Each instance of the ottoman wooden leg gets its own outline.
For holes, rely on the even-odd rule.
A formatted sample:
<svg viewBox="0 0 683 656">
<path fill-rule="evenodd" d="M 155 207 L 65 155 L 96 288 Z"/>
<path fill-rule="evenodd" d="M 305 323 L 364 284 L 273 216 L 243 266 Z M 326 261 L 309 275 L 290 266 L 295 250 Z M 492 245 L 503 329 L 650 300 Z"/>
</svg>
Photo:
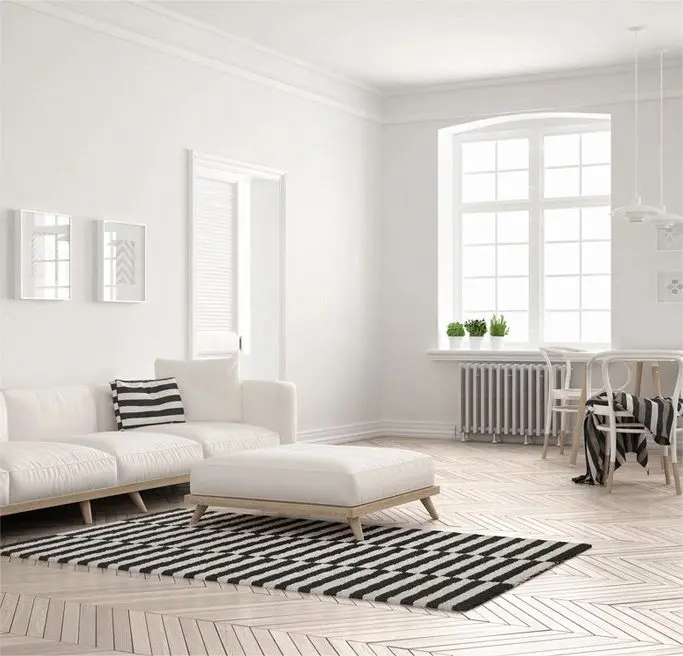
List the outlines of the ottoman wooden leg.
<svg viewBox="0 0 683 656">
<path fill-rule="evenodd" d="M 439 516 L 431 497 L 427 497 L 420 499 L 423 505 L 430 515 L 432 519 L 437 520 L 439 519 Z"/>
<path fill-rule="evenodd" d="M 359 518 L 355 518 L 349 518 L 348 522 L 353 532 L 355 538 L 357 542 L 364 542 L 364 537 L 361 523 Z"/>
<path fill-rule="evenodd" d="M 196 525 L 208 507 L 207 505 L 203 505 L 199 504 L 201 505 L 197 505 L 192 516 L 190 521 L 190 525 Z"/>
</svg>

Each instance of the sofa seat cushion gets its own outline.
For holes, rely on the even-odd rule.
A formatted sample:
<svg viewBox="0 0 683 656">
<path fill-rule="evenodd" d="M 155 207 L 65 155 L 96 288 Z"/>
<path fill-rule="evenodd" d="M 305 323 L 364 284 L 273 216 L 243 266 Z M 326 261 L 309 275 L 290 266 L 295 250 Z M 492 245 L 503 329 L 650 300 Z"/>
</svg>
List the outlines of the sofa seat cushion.
<svg viewBox="0 0 683 656">
<path fill-rule="evenodd" d="M 9 504 L 9 472 L 4 470 L 0 470 L 0 506 L 3 506 Z"/>
<path fill-rule="evenodd" d="M 0 443 L 0 468 L 8 473 L 9 482 L 9 503 L 16 503 L 66 495 L 89 490 L 93 490 L 115 486 L 117 482 L 117 466 L 116 459 L 106 452 L 85 446 L 50 441 L 48 442 L 12 442 Z"/>
<path fill-rule="evenodd" d="M 118 484 L 122 485 L 188 474 L 192 465 L 203 459 L 202 447 L 198 443 L 175 435 L 133 430 L 121 432 L 111 431 L 72 436 L 68 438 L 69 442 L 95 448 L 114 456 L 117 462 Z"/>
<path fill-rule="evenodd" d="M 401 449 L 339 445 L 290 444 L 279 447 L 240 452 L 212 457 L 192 467 L 190 486 L 193 494 L 224 497 L 321 504 L 348 507 L 356 506 L 431 486 L 434 482 L 434 465 L 431 457 L 425 454 Z"/>
<path fill-rule="evenodd" d="M 215 422 L 187 422 L 183 424 L 174 424 L 163 426 L 147 427 L 140 430 L 178 435 L 194 441 L 202 446 L 204 458 L 230 452 L 278 446 L 280 442 L 278 434 L 268 429 L 241 423 Z"/>
</svg>

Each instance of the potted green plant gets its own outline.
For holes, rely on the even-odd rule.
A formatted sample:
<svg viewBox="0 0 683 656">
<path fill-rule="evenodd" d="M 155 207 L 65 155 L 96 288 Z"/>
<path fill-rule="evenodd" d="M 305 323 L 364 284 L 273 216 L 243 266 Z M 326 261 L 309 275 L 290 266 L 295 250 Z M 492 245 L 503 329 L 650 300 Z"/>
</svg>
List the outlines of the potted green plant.
<svg viewBox="0 0 683 656">
<path fill-rule="evenodd" d="M 485 319 L 473 319 L 465 322 L 464 326 L 469 335 L 469 345 L 470 349 L 476 350 L 480 349 L 483 339 L 487 332 L 487 323 Z"/>
<path fill-rule="evenodd" d="M 449 345 L 451 349 L 458 349 L 461 347 L 462 339 L 465 335 L 465 329 L 462 323 L 458 322 L 453 322 L 448 324 L 447 331 L 447 335 L 449 339 Z"/>
<path fill-rule="evenodd" d="M 494 314 L 491 319 L 489 325 L 490 340 L 492 349 L 497 350 L 502 348 L 505 336 L 509 335 L 509 327 L 504 316 L 501 313 L 500 317 Z"/>
</svg>

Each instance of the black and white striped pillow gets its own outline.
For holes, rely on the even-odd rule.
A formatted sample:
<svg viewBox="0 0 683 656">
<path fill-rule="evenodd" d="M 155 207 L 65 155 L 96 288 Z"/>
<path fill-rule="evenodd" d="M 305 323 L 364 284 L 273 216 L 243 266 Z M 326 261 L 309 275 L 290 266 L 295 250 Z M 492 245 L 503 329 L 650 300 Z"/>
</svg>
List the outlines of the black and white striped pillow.
<svg viewBox="0 0 683 656">
<path fill-rule="evenodd" d="M 175 378 L 165 378 L 153 380 L 115 380 L 110 383 L 112 394 L 115 416 L 118 430 L 122 430 L 162 424 L 185 422 L 184 407 L 177 383 Z"/>
</svg>

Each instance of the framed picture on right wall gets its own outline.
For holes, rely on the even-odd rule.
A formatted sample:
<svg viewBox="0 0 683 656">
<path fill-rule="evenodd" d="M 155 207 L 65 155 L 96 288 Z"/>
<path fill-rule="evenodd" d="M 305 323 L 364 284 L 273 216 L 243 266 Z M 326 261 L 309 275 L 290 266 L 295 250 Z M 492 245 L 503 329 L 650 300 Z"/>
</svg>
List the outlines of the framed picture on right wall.
<svg viewBox="0 0 683 656">
<path fill-rule="evenodd" d="M 683 270 L 681 271 L 659 271 L 657 282 L 657 300 L 661 303 L 669 302 L 678 303 L 683 303 Z"/>
<path fill-rule="evenodd" d="M 674 226 L 669 230 L 657 229 L 657 251 L 683 251 L 683 224 Z"/>
<path fill-rule="evenodd" d="M 107 302 L 139 303 L 146 301 L 146 225 L 101 220 L 97 226 L 97 291 L 98 301 Z"/>
</svg>

